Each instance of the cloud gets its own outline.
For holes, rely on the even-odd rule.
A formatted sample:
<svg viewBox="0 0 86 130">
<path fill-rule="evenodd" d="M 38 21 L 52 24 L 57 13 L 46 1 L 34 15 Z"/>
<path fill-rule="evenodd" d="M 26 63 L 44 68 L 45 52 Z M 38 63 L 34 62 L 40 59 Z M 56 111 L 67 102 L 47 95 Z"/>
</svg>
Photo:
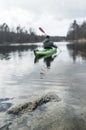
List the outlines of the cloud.
<svg viewBox="0 0 86 130">
<path fill-rule="evenodd" d="M 36 28 L 40 25 L 41 26 L 45 28 L 49 33 L 51 29 L 51 34 L 55 35 L 56 34 L 60 35 L 59 34 L 63 35 L 66 34 L 69 24 L 69 22 L 71 22 L 75 19 L 77 19 L 79 21 L 86 18 L 86 1 L 84 0 L 80 1 L 82 0 L 59 0 L 61 1 L 57 0 L 0 0 L 0 22 L 6 22 L 10 25 L 15 25 L 19 24 L 23 26 L 25 25 L 28 26 L 32 26 Z"/>
<path fill-rule="evenodd" d="M 86 1 L 84 0 L 80 1 L 82 0 L 63 0 L 65 1 L 61 0 L 60 1 L 58 0 L 46 0 L 48 1 L 44 0 L 5 0 L 7 1 L 3 0 L 0 0 L 0 8 L 2 8 L 2 9 L 11 11 L 14 10 L 19 10 L 17 9 L 27 11 L 36 15 L 46 14 L 53 15 L 59 18 L 68 18 L 81 17 L 85 17 L 86 9 Z"/>
</svg>

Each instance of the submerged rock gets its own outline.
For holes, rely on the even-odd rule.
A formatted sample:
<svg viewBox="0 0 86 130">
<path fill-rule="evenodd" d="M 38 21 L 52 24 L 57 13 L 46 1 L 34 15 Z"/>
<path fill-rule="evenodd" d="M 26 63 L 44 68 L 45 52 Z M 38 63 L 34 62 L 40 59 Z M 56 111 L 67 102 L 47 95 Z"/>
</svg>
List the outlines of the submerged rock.
<svg viewBox="0 0 86 130">
<path fill-rule="evenodd" d="M 10 109 L 9 111 L 8 109 L 8 114 L 12 114 L 17 115 L 22 114 L 28 111 L 30 112 L 36 109 L 37 107 L 49 102 L 55 101 L 56 102 L 60 101 L 60 98 L 54 93 L 49 93 L 44 95 L 43 95 L 39 97 L 38 97 L 35 98 L 34 96 L 33 100 L 27 102 L 19 105 L 15 107 Z"/>
<path fill-rule="evenodd" d="M 1 103 L 0 106 L 0 112 L 4 112 L 8 110 L 12 105 L 12 103 Z"/>
<path fill-rule="evenodd" d="M 5 126 L 0 127 L 0 130 L 9 130 L 9 126 L 13 123 L 10 122 L 9 123 L 4 125 Z"/>
</svg>

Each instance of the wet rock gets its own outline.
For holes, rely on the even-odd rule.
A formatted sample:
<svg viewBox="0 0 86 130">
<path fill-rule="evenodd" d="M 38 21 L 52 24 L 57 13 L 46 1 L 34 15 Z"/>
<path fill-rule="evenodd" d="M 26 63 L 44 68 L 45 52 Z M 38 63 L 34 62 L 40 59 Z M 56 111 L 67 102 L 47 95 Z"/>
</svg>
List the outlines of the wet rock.
<svg viewBox="0 0 86 130">
<path fill-rule="evenodd" d="M 9 130 L 9 127 L 12 123 L 11 122 L 1 127 L 0 126 L 0 130 Z"/>
<path fill-rule="evenodd" d="M 49 102 L 56 101 L 54 102 L 62 100 L 54 93 L 48 93 L 42 96 L 36 101 L 38 106 L 42 105 Z"/>
<path fill-rule="evenodd" d="M 8 114 L 12 114 L 17 115 L 25 112 L 26 111 L 33 111 L 36 107 L 36 105 L 37 107 L 36 102 L 27 102 L 23 104 L 21 104 L 15 107 L 10 109 L 9 111 L 8 109 Z"/>
<path fill-rule="evenodd" d="M 28 111 L 30 112 L 36 109 L 37 107 L 49 102 L 55 102 L 53 101 L 57 102 L 61 100 L 55 93 L 49 93 L 44 95 L 43 95 L 39 97 L 37 97 L 35 98 L 34 96 L 33 100 L 27 102 L 19 105 L 15 107 L 10 109 L 9 111 L 8 109 L 8 114 L 12 114 L 17 115 L 22 114 Z"/>
<path fill-rule="evenodd" d="M 24 126 L 18 129 L 19 130 L 28 130 L 30 129 L 26 126 Z"/>
</svg>

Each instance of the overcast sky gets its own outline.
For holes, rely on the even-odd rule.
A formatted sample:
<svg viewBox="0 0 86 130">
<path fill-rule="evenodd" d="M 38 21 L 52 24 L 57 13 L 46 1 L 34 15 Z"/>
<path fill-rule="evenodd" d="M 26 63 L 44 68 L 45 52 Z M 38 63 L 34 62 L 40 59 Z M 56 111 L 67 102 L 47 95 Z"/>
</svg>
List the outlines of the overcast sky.
<svg viewBox="0 0 86 130">
<path fill-rule="evenodd" d="M 38 28 L 38 27 L 42 27 L 46 32 L 47 34 L 52 35 L 66 35 L 67 32 L 71 22 L 75 19 L 80 23 L 81 22 L 86 19 L 86 0 L 0 0 L 0 23 L 1 25 L 4 21 L 5 22 L 10 26 L 14 26 L 21 25 L 22 27 L 25 26 L 29 28 L 30 27 L 34 28 L 37 33 L 37 34 L 41 34 L 41 33 Z"/>
</svg>

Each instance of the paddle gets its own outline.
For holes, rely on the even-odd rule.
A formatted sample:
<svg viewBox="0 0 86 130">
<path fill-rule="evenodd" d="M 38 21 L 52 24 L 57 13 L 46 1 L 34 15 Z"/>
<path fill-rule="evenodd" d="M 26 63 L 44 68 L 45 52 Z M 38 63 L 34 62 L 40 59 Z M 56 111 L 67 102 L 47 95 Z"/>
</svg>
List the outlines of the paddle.
<svg viewBox="0 0 86 130">
<path fill-rule="evenodd" d="M 45 34 L 46 37 L 46 34 L 44 30 L 40 27 L 39 26 L 39 30 L 43 33 Z"/>
</svg>

